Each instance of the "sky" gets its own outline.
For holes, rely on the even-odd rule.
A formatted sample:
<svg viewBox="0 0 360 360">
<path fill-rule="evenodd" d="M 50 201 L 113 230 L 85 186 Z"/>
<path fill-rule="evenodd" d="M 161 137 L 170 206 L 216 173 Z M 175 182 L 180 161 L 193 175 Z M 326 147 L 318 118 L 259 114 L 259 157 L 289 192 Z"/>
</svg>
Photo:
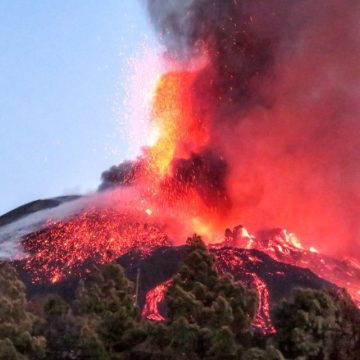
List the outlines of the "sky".
<svg viewBox="0 0 360 360">
<path fill-rule="evenodd" d="M 80 0 L 76 1 L 68 0 L 55 1 L 47 0 L 30 1 L 26 0 L 0 0 L 1 21 L 0 26 L 0 154 L 1 175 L 0 180 L 0 215 L 15 207 L 36 199 L 76 193 L 86 193 L 96 189 L 100 181 L 101 172 L 129 156 L 130 140 L 126 135 L 124 118 L 127 82 L 132 69 L 131 60 L 137 56 L 144 46 L 156 46 L 156 40 L 140 0 Z"/>
</svg>

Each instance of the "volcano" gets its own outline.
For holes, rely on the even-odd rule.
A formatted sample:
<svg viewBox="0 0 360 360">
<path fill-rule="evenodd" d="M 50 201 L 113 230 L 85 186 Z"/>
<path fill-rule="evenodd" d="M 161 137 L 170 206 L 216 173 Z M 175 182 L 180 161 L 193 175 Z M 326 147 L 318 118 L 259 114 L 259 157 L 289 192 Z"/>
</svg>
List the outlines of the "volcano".
<svg viewBox="0 0 360 360">
<path fill-rule="evenodd" d="M 54 208 L 56 199 L 50 199 L 42 202 L 41 210 L 35 211 L 31 205 L 22 206 L 9 214 L 17 214 L 15 219 L 0 227 L 0 236 L 6 234 L 6 241 L 12 238 L 8 229 L 22 229 L 23 235 L 18 239 L 14 230 L 14 248 L 22 247 L 23 258 L 9 260 L 16 266 L 22 279 L 27 286 L 28 296 L 32 297 L 51 292 L 58 293 L 67 299 L 71 299 L 79 279 L 91 270 L 93 265 L 109 262 L 116 262 L 123 266 L 128 277 L 135 282 L 139 274 L 139 290 L 138 303 L 142 311 L 142 315 L 148 319 L 161 321 L 166 315 L 163 299 L 164 293 L 180 263 L 187 253 L 187 246 L 174 244 L 163 232 L 160 226 L 155 224 L 138 224 L 124 225 L 124 214 L 120 215 L 117 211 L 101 210 L 80 212 L 60 221 L 51 223 L 43 221 L 41 227 L 34 222 L 30 227 L 31 219 L 38 219 L 37 214 Z M 281 229 L 275 229 L 264 231 L 256 236 L 250 235 L 244 227 L 238 226 L 224 232 L 223 241 L 209 245 L 210 252 L 215 256 L 217 270 L 222 274 L 231 274 L 234 279 L 257 291 L 258 297 L 258 311 L 253 327 L 265 334 L 274 332 L 269 310 L 280 300 L 289 296 L 295 288 L 325 289 L 340 292 L 346 287 L 355 301 L 359 301 L 357 290 L 360 283 L 360 268 L 357 264 L 323 255 L 312 249 L 304 249 L 294 236 Z M 65 200 L 76 202 L 80 200 L 74 197 Z M 6 213 L 0 220 L 10 218 Z M 124 235 L 129 241 L 124 243 Z M 60 202 L 55 206 L 62 206 Z"/>
<path fill-rule="evenodd" d="M 360 7 L 350 0 L 276 1 L 243 0 L 239 1 L 207 0 L 169 1 L 152 0 L 147 2 L 150 18 L 165 48 L 163 55 L 164 66 L 146 97 L 151 100 L 147 106 L 149 139 L 134 159 L 124 161 L 103 172 L 98 192 L 80 198 L 59 198 L 40 201 L 24 206 L 0 217 L 0 256 L 15 264 L 27 284 L 30 297 L 45 291 L 57 291 L 70 298 L 77 280 L 89 272 L 94 264 L 119 262 L 133 281 L 140 274 L 140 294 L 138 300 L 143 316 L 156 321 L 167 315 L 162 302 L 164 292 L 186 251 L 184 240 L 195 233 L 201 236 L 214 256 L 219 273 L 230 273 L 236 279 L 257 290 L 259 302 L 258 314 L 253 326 L 266 333 L 273 332 L 269 308 L 297 287 L 323 288 L 347 292 L 360 307 L 359 218 L 360 214 L 359 161 L 359 50 L 358 22 Z M 143 129 L 141 119 L 135 121 L 135 138 Z M 145 58 L 146 73 L 152 73 Z"/>
</svg>

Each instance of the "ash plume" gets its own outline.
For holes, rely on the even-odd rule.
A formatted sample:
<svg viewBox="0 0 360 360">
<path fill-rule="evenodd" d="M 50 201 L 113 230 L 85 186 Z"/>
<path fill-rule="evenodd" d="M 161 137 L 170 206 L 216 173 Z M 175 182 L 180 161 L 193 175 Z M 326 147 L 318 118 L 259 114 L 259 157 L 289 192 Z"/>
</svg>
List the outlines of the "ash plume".
<svg viewBox="0 0 360 360">
<path fill-rule="evenodd" d="M 167 49 L 167 54 L 185 65 L 199 54 L 205 53 L 209 61 L 198 73 L 190 90 L 194 96 L 194 106 L 203 117 L 210 135 L 207 147 L 224 159 L 228 170 L 223 173 L 223 191 L 232 204 L 231 213 L 245 223 L 252 227 L 285 226 L 295 232 L 306 242 L 314 242 L 326 252 L 360 253 L 359 248 L 360 132 L 360 28 L 359 24 L 360 4 L 357 0 L 226 0 L 195 0 L 177 1 L 147 0 L 147 6 L 151 19 Z"/>
<path fill-rule="evenodd" d="M 168 178 L 165 184 L 173 189 L 178 189 L 179 192 L 187 191 L 188 188 L 194 189 L 202 199 L 206 206 L 217 211 L 227 212 L 231 207 L 231 203 L 228 197 L 225 181 L 228 168 L 227 163 L 214 152 L 205 150 L 201 153 L 196 154 L 192 154 L 187 158 L 174 159 L 172 163 L 172 176 Z"/>
<path fill-rule="evenodd" d="M 115 165 L 110 168 L 102 173 L 101 178 L 102 181 L 98 189 L 99 191 L 103 191 L 116 186 L 128 186 L 132 185 L 137 177 L 140 170 L 142 166 L 140 160 L 133 161 L 125 161 L 118 165 Z"/>
</svg>

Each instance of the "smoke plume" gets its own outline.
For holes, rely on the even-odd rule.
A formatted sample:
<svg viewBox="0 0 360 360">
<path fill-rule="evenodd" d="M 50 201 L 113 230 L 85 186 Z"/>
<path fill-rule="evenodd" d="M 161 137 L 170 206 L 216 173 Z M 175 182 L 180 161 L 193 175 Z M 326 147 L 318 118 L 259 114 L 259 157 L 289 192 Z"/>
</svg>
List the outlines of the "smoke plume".
<svg viewBox="0 0 360 360">
<path fill-rule="evenodd" d="M 152 20 L 167 48 L 168 54 L 185 63 L 205 51 L 209 62 L 197 75 L 192 88 L 196 104 L 206 122 L 211 137 L 207 145 L 224 158 L 228 167 L 225 181 L 227 194 L 232 204 L 232 213 L 245 223 L 255 227 L 281 225 L 295 231 L 306 241 L 319 243 L 320 247 L 328 251 L 358 252 L 359 239 L 360 137 L 360 65 L 360 2 L 353 0 L 265 0 L 211 0 L 164 1 L 150 0 L 146 3 Z"/>
<path fill-rule="evenodd" d="M 178 141 L 177 150 L 171 163 L 172 175 L 167 181 L 181 183 L 176 188 L 193 187 L 206 204 L 217 209 L 231 224 L 242 223 L 254 229 L 283 226 L 296 233 L 304 243 L 314 244 L 326 252 L 359 253 L 360 179 L 360 27 L 360 3 L 356 0 L 167 0 L 148 0 L 146 4 L 153 24 L 166 48 L 166 56 L 174 59 L 185 68 L 198 57 L 205 56 L 206 64 L 194 72 L 184 92 L 191 97 L 193 121 L 190 132 L 183 132 Z M 114 182 L 125 184 L 134 178 L 139 162 L 125 164 L 104 173 L 105 187 Z M 194 130 L 198 134 L 206 134 L 203 141 L 192 141 Z"/>
</svg>

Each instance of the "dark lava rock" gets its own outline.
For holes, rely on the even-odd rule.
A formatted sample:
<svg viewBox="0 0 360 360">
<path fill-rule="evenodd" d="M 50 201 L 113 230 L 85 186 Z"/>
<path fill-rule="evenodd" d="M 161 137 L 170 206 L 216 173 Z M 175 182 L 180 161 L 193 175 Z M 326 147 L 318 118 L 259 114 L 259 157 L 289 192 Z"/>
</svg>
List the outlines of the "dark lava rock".
<svg viewBox="0 0 360 360">
<path fill-rule="evenodd" d="M 281 299 L 289 296 L 293 289 L 298 288 L 327 289 L 336 290 L 336 286 L 320 278 L 310 270 L 278 262 L 259 250 L 250 250 L 228 247 L 210 249 L 215 257 L 218 270 L 223 273 L 230 273 L 236 281 L 240 281 L 249 287 L 253 287 L 255 277 L 266 284 L 269 294 L 270 307 Z M 138 303 L 142 309 L 144 305 L 147 292 L 158 285 L 170 279 L 176 272 L 180 263 L 186 255 L 188 250 L 188 246 L 158 247 L 149 256 L 142 256 L 135 252 L 130 252 L 118 258 L 118 263 L 124 267 L 126 274 L 131 281 L 135 282 L 139 268 L 140 274 Z M 30 273 L 24 269 L 22 261 L 14 262 L 18 270 L 21 278 L 26 283 L 29 298 L 48 293 L 57 293 L 69 301 L 73 298 L 78 279 L 74 277 L 54 284 L 42 283 L 32 283 Z"/>
<path fill-rule="evenodd" d="M 56 207 L 66 202 L 70 201 L 75 200 L 82 196 L 72 195 L 74 196 L 65 196 L 48 199 L 38 200 L 28 203 L 17 208 L 0 216 L 0 227 L 11 223 L 18 220 L 23 217 L 29 215 L 38 211 Z"/>
</svg>

